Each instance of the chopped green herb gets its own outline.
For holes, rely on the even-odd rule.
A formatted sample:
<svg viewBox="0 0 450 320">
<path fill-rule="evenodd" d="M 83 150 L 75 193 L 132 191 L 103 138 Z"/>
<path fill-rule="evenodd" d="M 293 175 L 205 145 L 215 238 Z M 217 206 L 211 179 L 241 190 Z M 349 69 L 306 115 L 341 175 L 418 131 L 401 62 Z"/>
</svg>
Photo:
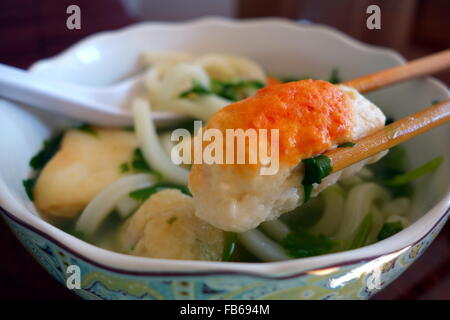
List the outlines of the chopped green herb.
<svg viewBox="0 0 450 320">
<path fill-rule="evenodd" d="M 324 235 L 313 235 L 305 231 L 290 232 L 282 242 L 282 245 L 290 256 L 297 258 L 313 256 L 320 255 L 332 252 L 337 246 L 337 242 L 330 238 Z"/>
<path fill-rule="evenodd" d="M 341 78 L 339 74 L 339 69 L 337 68 L 333 68 L 329 77 L 328 80 L 330 83 L 337 84 L 341 82 L 342 82 Z M 306 76 L 296 77 L 287 77 L 281 78 L 281 80 L 284 84 L 285 83 L 291 82 L 304 80 L 311 79 L 318 79 L 314 77 L 309 75 L 304 75 Z"/>
<path fill-rule="evenodd" d="M 98 134 L 92 126 L 88 124 L 84 123 L 77 127 L 76 126 L 76 130 L 78 130 L 85 133 L 92 135 L 96 137 L 98 137 Z"/>
<path fill-rule="evenodd" d="M 131 165 L 134 171 L 137 172 L 151 172 L 151 170 L 144 157 L 141 150 L 136 148 L 133 154 L 133 158 L 131 162 Z"/>
<path fill-rule="evenodd" d="M 387 186 L 396 187 L 408 184 L 409 183 L 423 175 L 433 172 L 439 168 L 442 163 L 444 159 L 441 155 L 429 161 L 415 169 L 402 174 L 397 175 L 384 181 Z"/>
<path fill-rule="evenodd" d="M 441 102 L 441 100 L 437 99 L 432 101 L 432 105 L 435 105 Z"/>
<path fill-rule="evenodd" d="M 298 81 L 310 79 L 314 79 L 314 77 L 310 76 L 304 76 L 302 77 L 297 77 L 299 78 L 291 77 L 286 77 L 281 79 L 282 82 L 285 83 Z"/>
<path fill-rule="evenodd" d="M 129 197 L 130 197 L 133 199 L 140 201 L 144 201 L 149 198 L 152 194 L 156 193 L 158 191 L 153 187 L 148 187 L 150 188 L 145 188 L 136 190 L 129 193 Z"/>
<path fill-rule="evenodd" d="M 356 145 L 355 143 L 351 142 L 348 142 L 338 145 L 338 148 L 343 148 L 352 147 Z"/>
<path fill-rule="evenodd" d="M 395 187 L 390 187 L 386 185 L 383 185 L 388 188 L 394 198 L 397 197 L 412 197 L 414 194 L 414 190 L 411 184 L 406 184 L 401 186 Z"/>
<path fill-rule="evenodd" d="M 81 240 L 85 240 L 86 238 L 86 237 L 85 233 L 80 231 L 74 230 L 75 231 L 71 232 L 72 235 L 77 238 Z"/>
<path fill-rule="evenodd" d="M 144 157 L 142 151 L 138 148 L 134 150 L 133 157 L 130 163 L 124 162 L 126 163 L 122 163 L 119 167 L 120 173 L 124 173 L 132 171 L 136 173 L 148 173 L 155 174 L 157 178 L 158 181 L 162 181 L 163 178 L 160 172 L 154 170 L 149 166 Z"/>
<path fill-rule="evenodd" d="M 303 184 L 304 188 L 304 190 L 305 198 L 304 203 L 310 200 L 312 191 L 313 189 L 313 184 Z"/>
<path fill-rule="evenodd" d="M 378 183 L 385 187 L 389 190 L 393 197 L 411 197 L 413 194 L 413 189 L 411 184 L 406 184 L 399 186 L 390 186 L 385 183 L 387 181 L 398 175 L 406 173 L 406 150 L 401 146 L 397 146 L 390 149 L 388 154 L 379 161 L 371 166 L 375 176 Z"/>
<path fill-rule="evenodd" d="M 37 176 L 33 178 L 27 179 L 22 181 L 22 183 L 25 189 L 27 195 L 30 200 L 30 201 L 34 201 L 33 192 L 34 187 L 37 180 Z"/>
<path fill-rule="evenodd" d="M 187 195 L 192 196 L 189 190 L 186 186 L 171 184 L 158 184 L 151 187 L 136 190 L 129 193 L 129 196 L 134 199 L 140 201 L 144 201 L 149 198 L 153 194 L 165 189 L 177 189 L 181 191 L 183 193 Z"/>
<path fill-rule="evenodd" d="M 231 261 L 237 245 L 237 234 L 232 232 L 227 233 L 227 237 L 225 247 L 222 258 L 222 261 Z"/>
<path fill-rule="evenodd" d="M 401 222 L 399 221 L 395 221 L 397 222 L 386 223 L 384 224 L 377 237 L 377 240 L 380 241 L 385 239 L 403 230 L 403 227 Z"/>
<path fill-rule="evenodd" d="M 400 173 L 404 173 L 405 171 L 407 154 L 405 149 L 401 146 L 397 146 L 390 149 L 388 154 L 377 163 L 381 167 L 382 179 L 385 180 L 390 178 Z"/>
<path fill-rule="evenodd" d="M 388 125 L 394 122 L 396 120 L 392 117 L 386 117 L 385 124 L 386 125 Z"/>
<path fill-rule="evenodd" d="M 163 129 L 158 129 L 158 133 L 165 133 L 169 132 L 171 133 L 175 130 L 180 128 L 188 130 L 190 133 L 194 134 L 194 120 L 192 119 L 187 119 L 189 120 L 184 120 L 180 123 L 178 123 L 174 125 L 162 128 Z"/>
<path fill-rule="evenodd" d="M 32 157 L 29 164 L 33 169 L 38 170 L 42 169 L 58 150 L 63 136 L 63 134 L 60 134 L 48 140 L 44 141 L 43 146 L 43 147 L 36 155 Z"/>
<path fill-rule="evenodd" d="M 119 168 L 120 168 L 120 172 L 123 173 L 129 172 L 130 171 L 130 167 L 128 163 L 125 163 L 121 164 Z"/>
<path fill-rule="evenodd" d="M 180 98 L 187 98 L 194 97 L 200 95 L 216 95 L 227 99 L 233 101 L 237 101 L 242 99 L 246 97 L 246 89 L 259 89 L 265 86 L 263 82 L 255 80 L 251 81 L 239 81 L 229 82 L 212 79 L 210 89 L 207 88 L 194 79 L 192 88 L 180 94 Z"/>
<path fill-rule="evenodd" d="M 201 95 L 208 95 L 213 94 L 213 92 L 201 84 L 198 80 L 194 79 L 193 82 L 192 88 L 181 93 L 180 96 L 181 98 L 192 97 L 190 96 Z"/>
<path fill-rule="evenodd" d="M 349 249 L 352 249 L 359 248 L 365 245 L 367 241 L 370 232 L 373 224 L 373 216 L 372 214 L 368 214 L 363 220 L 360 225 L 352 242 Z"/>
<path fill-rule="evenodd" d="M 318 198 L 314 198 L 304 204 L 285 214 L 284 213 L 283 219 L 293 230 L 302 229 L 307 229 L 317 224 L 321 218 L 323 214 L 324 208 L 323 201 Z"/>
<path fill-rule="evenodd" d="M 56 153 L 59 149 L 63 137 L 63 133 L 60 133 L 52 138 L 44 141 L 42 149 L 35 155 L 32 158 L 29 163 L 31 168 L 37 171 L 32 178 L 27 179 L 22 182 L 26 192 L 30 200 L 33 201 L 33 189 L 34 187 L 40 172 L 48 162 Z"/>
<path fill-rule="evenodd" d="M 337 68 L 333 68 L 333 69 L 330 76 L 328 81 L 333 84 L 338 84 L 338 83 L 342 82 L 341 78 L 339 74 L 339 69 Z"/>
<path fill-rule="evenodd" d="M 242 99 L 246 97 L 245 89 L 259 89 L 264 87 L 264 83 L 260 81 L 247 81 L 227 82 L 216 80 L 211 80 L 211 89 L 213 93 L 226 99 L 233 101 L 237 101 Z"/>
<path fill-rule="evenodd" d="M 304 187 L 305 198 L 304 202 L 307 202 L 310 198 L 314 183 L 321 183 L 322 179 L 329 175 L 332 170 L 332 166 L 331 161 L 328 157 L 323 155 L 320 155 L 315 157 L 303 160 L 305 168 L 304 177 L 302 183 Z"/>
<path fill-rule="evenodd" d="M 174 215 L 170 217 L 167 221 L 168 224 L 172 224 L 173 223 L 177 220 L 177 216 Z"/>
</svg>

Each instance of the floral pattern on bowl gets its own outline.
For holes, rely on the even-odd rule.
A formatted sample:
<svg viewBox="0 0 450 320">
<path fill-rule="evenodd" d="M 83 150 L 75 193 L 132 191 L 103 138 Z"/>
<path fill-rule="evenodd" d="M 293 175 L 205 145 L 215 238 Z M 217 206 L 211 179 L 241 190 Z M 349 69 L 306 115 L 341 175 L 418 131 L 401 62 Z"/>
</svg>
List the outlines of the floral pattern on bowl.
<svg viewBox="0 0 450 320">
<path fill-rule="evenodd" d="M 283 277 L 264 277 L 257 275 L 213 272 L 207 273 L 172 273 L 132 272 L 114 269 L 93 262 L 72 251 L 45 235 L 22 223 L 3 211 L 5 220 L 18 238 L 44 268 L 64 286 L 70 274 L 66 272 L 69 265 L 78 265 L 81 271 L 81 289 L 73 289 L 80 296 L 86 299 L 98 299 L 117 300 L 121 299 L 136 300 L 195 299 L 362 299 L 367 299 L 393 281 L 412 263 L 419 257 L 435 238 L 448 219 L 449 211 L 428 235 L 413 245 L 389 254 L 363 261 L 317 269 Z"/>
</svg>

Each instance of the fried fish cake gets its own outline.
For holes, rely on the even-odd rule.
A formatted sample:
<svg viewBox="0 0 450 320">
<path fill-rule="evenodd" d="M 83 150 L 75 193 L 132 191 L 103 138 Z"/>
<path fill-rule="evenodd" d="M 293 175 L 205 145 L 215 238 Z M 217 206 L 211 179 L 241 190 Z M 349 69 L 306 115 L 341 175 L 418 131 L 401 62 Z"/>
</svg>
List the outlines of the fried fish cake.
<svg viewBox="0 0 450 320">
<path fill-rule="evenodd" d="M 221 260 L 225 247 L 226 233 L 212 226 L 195 216 L 194 202 L 192 198 L 175 189 L 167 189 L 153 195 L 143 203 L 136 213 L 125 222 L 118 235 L 118 248 L 122 252 L 134 255 L 157 258 L 193 260 L 211 260 L 216 261 Z"/>
<path fill-rule="evenodd" d="M 137 146 L 137 140 L 133 132 L 116 129 L 94 128 L 93 134 L 74 129 L 67 131 L 64 135 L 60 149 L 46 165 L 39 176 L 33 192 L 36 207 L 42 213 L 51 217 L 64 218 L 76 218 L 88 203 L 105 187 L 118 179 L 124 174 L 120 172 L 120 165 L 132 159 L 133 152 Z"/>
<path fill-rule="evenodd" d="M 264 221 L 276 219 L 283 213 L 290 211 L 303 203 L 304 193 L 302 182 L 304 171 L 302 160 L 319 154 L 340 144 L 360 138 L 383 126 L 385 122 L 385 116 L 380 109 L 353 89 L 318 80 L 306 80 L 289 83 L 270 85 L 258 91 L 255 96 L 230 105 L 215 113 L 208 122 L 205 129 L 213 128 L 221 131 L 225 137 L 227 129 L 279 129 L 279 168 L 275 175 L 260 175 L 261 162 L 254 165 L 244 164 L 194 164 L 189 177 L 189 186 L 196 204 L 196 216 L 225 231 L 242 232 L 255 228 Z M 334 183 L 342 176 L 347 176 L 355 173 L 365 164 L 375 161 L 381 157 L 382 153 L 326 177 L 321 184 L 315 186 L 311 196 L 316 196 L 321 190 Z M 245 152 L 256 152 L 250 149 Z"/>
</svg>

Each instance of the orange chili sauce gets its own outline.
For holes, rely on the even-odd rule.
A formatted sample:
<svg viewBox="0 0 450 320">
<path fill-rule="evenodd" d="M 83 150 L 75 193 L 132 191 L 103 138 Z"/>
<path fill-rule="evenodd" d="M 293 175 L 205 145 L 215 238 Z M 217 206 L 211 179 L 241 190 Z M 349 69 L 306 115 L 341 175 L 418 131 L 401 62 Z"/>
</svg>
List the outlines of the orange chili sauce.
<svg viewBox="0 0 450 320">
<path fill-rule="evenodd" d="M 229 105 L 214 114 L 208 122 L 206 128 L 217 128 L 223 132 L 227 129 L 279 129 L 279 148 L 280 164 L 295 165 L 303 159 L 322 153 L 336 144 L 344 142 L 345 138 L 349 131 L 351 124 L 351 110 L 345 94 L 337 86 L 325 81 L 311 79 L 281 84 L 271 84 L 260 90 L 252 97 Z"/>
</svg>

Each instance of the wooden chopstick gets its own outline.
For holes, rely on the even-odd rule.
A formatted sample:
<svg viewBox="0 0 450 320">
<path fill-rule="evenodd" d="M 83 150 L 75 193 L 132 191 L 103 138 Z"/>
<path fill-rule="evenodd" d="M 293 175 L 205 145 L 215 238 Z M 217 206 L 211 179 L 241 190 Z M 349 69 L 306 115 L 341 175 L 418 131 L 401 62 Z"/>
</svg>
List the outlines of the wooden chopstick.
<svg viewBox="0 0 450 320">
<path fill-rule="evenodd" d="M 340 84 L 354 88 L 363 93 L 378 89 L 406 80 L 431 74 L 445 69 L 450 67 L 450 49 L 425 57 L 414 60 L 406 64 L 374 73 L 342 83 Z"/>
<path fill-rule="evenodd" d="M 412 138 L 445 123 L 450 121 L 450 99 L 429 107 L 412 115 L 392 123 L 369 135 L 354 142 L 356 144 L 352 147 L 337 148 L 327 151 L 323 155 L 329 157 L 332 163 L 332 173 L 345 168 L 359 161 L 363 160 Z"/>
</svg>

